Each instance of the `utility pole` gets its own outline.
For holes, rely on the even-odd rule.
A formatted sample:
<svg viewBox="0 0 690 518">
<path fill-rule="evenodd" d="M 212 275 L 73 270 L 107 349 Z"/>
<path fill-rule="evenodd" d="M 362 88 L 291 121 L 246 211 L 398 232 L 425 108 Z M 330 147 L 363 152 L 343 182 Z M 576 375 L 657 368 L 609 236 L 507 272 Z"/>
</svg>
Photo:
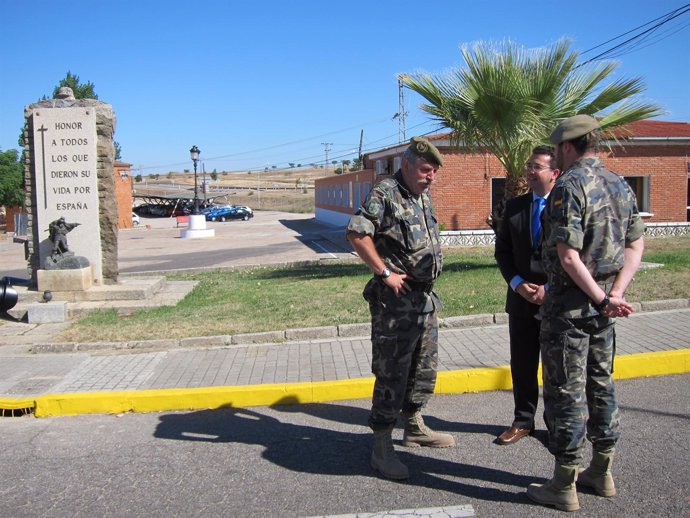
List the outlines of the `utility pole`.
<svg viewBox="0 0 690 518">
<path fill-rule="evenodd" d="M 328 158 L 328 154 L 330 150 L 330 146 L 334 144 L 333 143 L 323 142 L 325 143 L 320 143 L 324 146 L 325 158 L 325 163 L 326 173 L 328 173 L 328 163 L 329 165 Z"/>
<path fill-rule="evenodd" d="M 203 185 L 204 209 L 206 207 L 207 203 L 207 190 L 206 177 L 205 168 L 205 164 L 202 160 L 202 175 L 203 181 L 202 179 Z"/>
<path fill-rule="evenodd" d="M 398 74 L 399 100 L 399 108 L 398 112 L 399 128 L 399 143 L 402 143 L 406 141 L 406 129 L 405 124 L 407 112 L 405 111 L 404 94 L 403 79 L 405 75 L 403 74 Z"/>
<path fill-rule="evenodd" d="M 364 169 L 362 161 L 363 159 L 362 153 L 363 137 L 363 128 L 360 133 L 360 138 L 358 151 L 359 169 L 359 170 L 363 170 Z"/>
</svg>

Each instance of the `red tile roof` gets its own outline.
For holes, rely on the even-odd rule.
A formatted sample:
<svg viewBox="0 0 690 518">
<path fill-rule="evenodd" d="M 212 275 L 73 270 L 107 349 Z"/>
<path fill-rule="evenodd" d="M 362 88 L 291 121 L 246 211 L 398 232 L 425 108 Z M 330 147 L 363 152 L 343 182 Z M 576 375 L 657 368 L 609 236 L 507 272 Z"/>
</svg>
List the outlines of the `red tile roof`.
<svg viewBox="0 0 690 518">
<path fill-rule="evenodd" d="M 625 126 L 615 133 L 620 137 L 635 137 L 639 138 L 644 137 L 686 137 L 690 138 L 690 123 L 666 121 L 648 119 L 631 123 Z M 427 135 L 426 138 L 433 140 L 439 140 L 449 138 L 450 134 L 446 132 L 432 135 Z"/>
<path fill-rule="evenodd" d="M 625 126 L 625 136 L 630 137 L 686 137 L 690 138 L 690 123 L 665 121 L 648 119 L 634 122 Z"/>
</svg>

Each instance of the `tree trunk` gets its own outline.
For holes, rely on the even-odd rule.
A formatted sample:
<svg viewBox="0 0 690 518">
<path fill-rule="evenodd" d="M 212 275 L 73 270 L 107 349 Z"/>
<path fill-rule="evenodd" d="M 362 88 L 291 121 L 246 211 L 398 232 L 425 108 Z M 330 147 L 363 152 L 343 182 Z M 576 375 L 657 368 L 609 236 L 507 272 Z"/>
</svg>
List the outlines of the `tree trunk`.
<svg viewBox="0 0 690 518">
<path fill-rule="evenodd" d="M 492 229 L 496 233 L 503 218 L 503 214 L 505 209 L 505 203 L 507 200 L 525 193 L 528 191 L 525 179 L 523 174 L 517 175 L 506 175 L 506 180 L 504 193 L 504 197 L 494 209 L 491 215 L 487 220 L 487 223 Z"/>
</svg>

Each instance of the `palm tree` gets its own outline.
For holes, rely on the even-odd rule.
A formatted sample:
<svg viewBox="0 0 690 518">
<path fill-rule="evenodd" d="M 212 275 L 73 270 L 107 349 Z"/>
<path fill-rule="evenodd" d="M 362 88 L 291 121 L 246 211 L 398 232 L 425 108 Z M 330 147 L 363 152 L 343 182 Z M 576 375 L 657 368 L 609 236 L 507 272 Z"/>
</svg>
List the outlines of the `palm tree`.
<svg viewBox="0 0 690 518">
<path fill-rule="evenodd" d="M 661 115 L 658 105 L 633 99 L 645 89 L 640 78 L 618 79 L 605 86 L 601 85 L 617 68 L 616 63 L 578 64 L 579 52 L 571 51 L 569 41 L 561 40 L 549 48 L 527 49 L 509 41 L 496 44 L 480 42 L 461 48 L 467 67 L 432 76 L 423 72 L 402 76 L 402 82 L 427 100 L 422 109 L 432 115 L 442 127 L 450 129 L 455 144 L 463 144 L 469 148 L 483 148 L 494 154 L 505 168 L 507 175 L 505 195 L 507 199 L 525 191 L 523 167 L 536 145 L 548 142 L 548 135 L 561 120 L 576 114 L 588 114 L 599 118 L 603 132 L 631 122 Z M 494 214 L 494 225 L 502 214 Z"/>
</svg>

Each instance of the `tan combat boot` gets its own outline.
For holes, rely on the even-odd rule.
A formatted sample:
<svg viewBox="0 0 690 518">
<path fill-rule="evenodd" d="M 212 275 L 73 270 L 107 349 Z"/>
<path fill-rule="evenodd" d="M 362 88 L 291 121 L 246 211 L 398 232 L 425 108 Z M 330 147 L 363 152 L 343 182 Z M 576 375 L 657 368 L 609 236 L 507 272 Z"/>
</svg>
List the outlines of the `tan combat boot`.
<svg viewBox="0 0 690 518">
<path fill-rule="evenodd" d="M 391 479 L 400 480 L 409 478 L 409 473 L 408 469 L 398 458 L 393 447 L 392 436 L 393 425 L 389 428 L 381 430 L 374 430 L 374 444 L 371 459 L 371 467 L 380 473 L 385 477 Z"/>
<path fill-rule="evenodd" d="M 580 471 L 576 482 L 584 487 L 593 489 L 597 495 L 605 497 L 611 497 L 616 495 L 616 491 L 613 478 L 611 472 L 611 467 L 613 459 L 613 453 L 602 453 L 594 451 L 591 463 L 589 467 Z"/>
<path fill-rule="evenodd" d="M 575 482 L 578 472 L 578 465 L 563 465 L 556 463 L 553 478 L 544 484 L 530 484 L 527 490 L 527 496 L 533 501 L 542 505 L 555 506 L 557 509 L 565 511 L 575 511 L 580 508 L 575 486 Z"/>
<path fill-rule="evenodd" d="M 418 447 L 423 446 L 441 448 L 451 447 L 455 445 L 455 439 L 449 434 L 444 434 L 435 432 L 426 426 L 420 411 L 418 410 L 413 413 L 403 413 L 404 425 L 403 447 Z"/>
</svg>

